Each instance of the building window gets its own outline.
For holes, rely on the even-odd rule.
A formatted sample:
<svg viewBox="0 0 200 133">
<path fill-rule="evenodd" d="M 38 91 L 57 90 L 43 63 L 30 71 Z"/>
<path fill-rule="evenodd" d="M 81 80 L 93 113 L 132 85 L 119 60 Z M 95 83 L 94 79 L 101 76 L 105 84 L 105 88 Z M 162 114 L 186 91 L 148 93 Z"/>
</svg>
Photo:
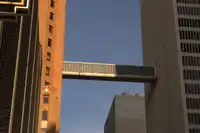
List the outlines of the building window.
<svg viewBox="0 0 200 133">
<path fill-rule="evenodd" d="M 182 64 L 185 66 L 200 66 L 200 57 L 192 56 L 182 56 Z"/>
<path fill-rule="evenodd" d="M 48 94 L 44 94 L 43 97 L 43 102 L 44 104 L 48 104 L 49 102 L 49 95 Z"/>
<path fill-rule="evenodd" d="M 200 70 L 190 70 L 184 69 L 183 72 L 183 78 L 186 80 L 200 80 Z"/>
<path fill-rule="evenodd" d="M 200 53 L 200 43 L 181 43 L 181 51 L 187 53 Z"/>
<path fill-rule="evenodd" d="M 48 111 L 47 110 L 43 110 L 42 113 L 42 120 L 48 120 Z"/>
<path fill-rule="evenodd" d="M 49 26 L 49 31 L 52 35 L 53 29 L 53 28 L 50 24 Z"/>
<path fill-rule="evenodd" d="M 50 68 L 48 67 L 46 67 L 46 75 L 48 75 L 49 77 L 50 73 Z"/>
<path fill-rule="evenodd" d="M 180 27 L 188 27 L 199 28 L 200 26 L 200 19 L 196 19 L 182 18 L 178 18 L 178 23 Z"/>
<path fill-rule="evenodd" d="M 190 7 L 182 6 L 178 6 L 177 9 L 178 14 L 181 15 L 190 15 L 199 16 L 200 14 L 200 8 L 198 7 Z"/>
<path fill-rule="evenodd" d="M 198 128 L 190 128 L 189 131 L 189 133 L 200 133 L 200 129 Z"/>
<path fill-rule="evenodd" d="M 199 110 L 200 108 L 200 98 L 186 98 L 186 103 L 187 109 L 194 109 Z"/>
<path fill-rule="evenodd" d="M 200 125 L 200 114 L 198 113 L 188 113 L 188 123 L 191 125 Z"/>
<path fill-rule="evenodd" d="M 44 129 L 41 128 L 41 133 L 46 133 L 47 131 L 46 132 L 47 129 L 46 128 Z"/>
<path fill-rule="evenodd" d="M 179 32 L 180 38 L 180 39 L 187 40 L 200 40 L 200 32 L 198 31 L 192 31 L 182 30 Z"/>
<path fill-rule="evenodd" d="M 184 4 L 200 4 L 200 1 L 198 0 L 177 0 L 177 3 Z M 196 133 L 196 132 L 195 131 L 195 133 Z"/>
<path fill-rule="evenodd" d="M 194 84 L 190 83 L 185 83 L 185 93 L 191 95 L 189 94 L 195 95 L 199 95 L 200 93 L 200 84 L 196 84 L 192 83 Z"/>
<path fill-rule="evenodd" d="M 48 86 L 49 84 L 49 82 L 45 81 L 45 86 Z"/>
<path fill-rule="evenodd" d="M 51 0 L 51 2 L 50 6 L 53 8 L 55 5 L 55 1 L 53 0 Z"/>
<path fill-rule="evenodd" d="M 52 39 L 48 38 L 48 46 L 51 47 L 52 45 Z"/>
<path fill-rule="evenodd" d="M 51 53 L 47 52 L 47 60 L 50 61 L 51 59 Z"/>
<path fill-rule="evenodd" d="M 50 12 L 50 20 L 54 20 L 54 13 L 52 12 Z"/>
</svg>

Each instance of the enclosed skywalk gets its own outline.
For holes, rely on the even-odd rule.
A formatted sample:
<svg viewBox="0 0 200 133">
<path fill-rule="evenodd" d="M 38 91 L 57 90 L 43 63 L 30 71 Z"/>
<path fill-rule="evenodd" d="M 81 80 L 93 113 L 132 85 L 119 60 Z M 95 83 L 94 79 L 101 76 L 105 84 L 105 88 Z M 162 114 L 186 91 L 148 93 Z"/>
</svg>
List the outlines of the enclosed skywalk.
<svg viewBox="0 0 200 133">
<path fill-rule="evenodd" d="M 153 67 L 134 66 L 130 65 L 124 65 L 108 64 L 96 63 L 82 62 L 78 62 L 64 61 L 63 64 L 63 69 L 62 76 L 63 74 L 63 79 L 76 79 L 95 80 L 99 80 L 114 81 L 133 82 L 152 82 L 156 81 L 155 71 Z"/>
</svg>

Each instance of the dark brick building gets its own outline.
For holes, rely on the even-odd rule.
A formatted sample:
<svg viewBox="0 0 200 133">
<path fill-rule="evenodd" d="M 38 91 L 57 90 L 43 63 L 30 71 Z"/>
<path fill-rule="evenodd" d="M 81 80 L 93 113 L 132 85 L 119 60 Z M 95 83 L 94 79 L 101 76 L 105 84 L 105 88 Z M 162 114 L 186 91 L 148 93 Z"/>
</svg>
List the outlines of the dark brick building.
<svg viewBox="0 0 200 133">
<path fill-rule="evenodd" d="M 16 22 L 1 21 L 0 26 L 0 75 L 0 133 L 36 133 L 37 129 L 37 125 L 39 110 L 40 93 L 40 89 L 42 61 L 42 54 L 41 47 L 39 42 L 38 9 L 38 0 L 31 0 L 29 8 L 30 8 L 28 16 L 18 16 Z"/>
</svg>

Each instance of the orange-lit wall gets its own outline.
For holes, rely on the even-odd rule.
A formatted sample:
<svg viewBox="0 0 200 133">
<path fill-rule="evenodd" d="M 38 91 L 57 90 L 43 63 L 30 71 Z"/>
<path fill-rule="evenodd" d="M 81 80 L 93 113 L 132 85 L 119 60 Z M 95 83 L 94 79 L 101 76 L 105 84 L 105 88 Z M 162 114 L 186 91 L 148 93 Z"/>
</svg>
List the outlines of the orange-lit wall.
<svg viewBox="0 0 200 133">
<path fill-rule="evenodd" d="M 38 123 L 38 133 L 40 133 L 41 132 L 42 112 L 44 109 L 48 110 L 48 121 L 49 125 L 51 123 L 56 124 L 57 131 L 60 127 L 60 110 L 61 100 L 62 76 L 62 65 L 64 53 L 64 46 L 65 28 L 66 4 L 66 0 L 54 0 L 55 4 L 54 7 L 51 7 L 51 0 L 39 0 L 39 32 L 40 42 L 42 46 L 43 57 L 42 82 L 41 87 L 40 108 L 40 115 Z M 44 105 L 43 98 L 44 100 L 43 95 L 45 92 L 45 81 L 49 83 L 48 88 L 49 89 L 47 93 L 49 94 L 49 103 Z M 52 39 L 52 43 L 51 46 L 48 46 L 48 38 Z M 49 75 L 46 75 L 47 69 L 46 71 L 46 67 L 50 67 L 50 71 Z M 52 21 L 50 18 L 50 12 L 54 13 L 54 17 Z M 51 55 L 51 59 L 47 61 L 48 55 L 47 57 L 47 53 L 48 51 Z M 50 33 L 49 29 L 49 25 L 53 26 L 52 27 L 52 33 Z"/>
</svg>

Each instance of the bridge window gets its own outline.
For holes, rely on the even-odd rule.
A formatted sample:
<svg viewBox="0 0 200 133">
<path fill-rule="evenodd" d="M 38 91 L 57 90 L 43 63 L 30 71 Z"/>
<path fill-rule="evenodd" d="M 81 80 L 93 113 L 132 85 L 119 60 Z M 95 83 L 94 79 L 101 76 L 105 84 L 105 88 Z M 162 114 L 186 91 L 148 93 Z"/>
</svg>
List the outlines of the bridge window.
<svg viewBox="0 0 200 133">
<path fill-rule="evenodd" d="M 106 68 L 105 72 L 111 74 L 115 73 L 114 68 L 116 66 L 110 65 L 108 66 L 106 66 L 105 70 Z"/>
<path fill-rule="evenodd" d="M 55 5 L 55 1 L 53 0 L 51 0 L 51 2 L 50 6 L 53 8 Z"/>
<path fill-rule="evenodd" d="M 48 75 L 49 77 L 50 73 L 50 68 L 48 67 L 46 67 L 46 75 Z"/>
<path fill-rule="evenodd" d="M 51 47 L 52 45 L 52 39 L 48 38 L 48 46 Z"/>
<path fill-rule="evenodd" d="M 85 72 L 89 72 L 90 71 L 89 66 L 88 64 L 85 64 L 84 70 Z"/>
<path fill-rule="evenodd" d="M 47 52 L 47 60 L 50 61 L 51 59 L 51 53 Z"/>
<path fill-rule="evenodd" d="M 42 113 L 42 120 L 48 120 L 48 111 L 47 110 L 43 110 Z"/>
<path fill-rule="evenodd" d="M 54 13 L 52 12 L 50 12 L 50 20 L 54 20 Z"/>
<path fill-rule="evenodd" d="M 44 104 L 48 104 L 49 102 L 49 95 L 48 94 L 44 94 L 43 97 L 43 102 Z"/>
</svg>

